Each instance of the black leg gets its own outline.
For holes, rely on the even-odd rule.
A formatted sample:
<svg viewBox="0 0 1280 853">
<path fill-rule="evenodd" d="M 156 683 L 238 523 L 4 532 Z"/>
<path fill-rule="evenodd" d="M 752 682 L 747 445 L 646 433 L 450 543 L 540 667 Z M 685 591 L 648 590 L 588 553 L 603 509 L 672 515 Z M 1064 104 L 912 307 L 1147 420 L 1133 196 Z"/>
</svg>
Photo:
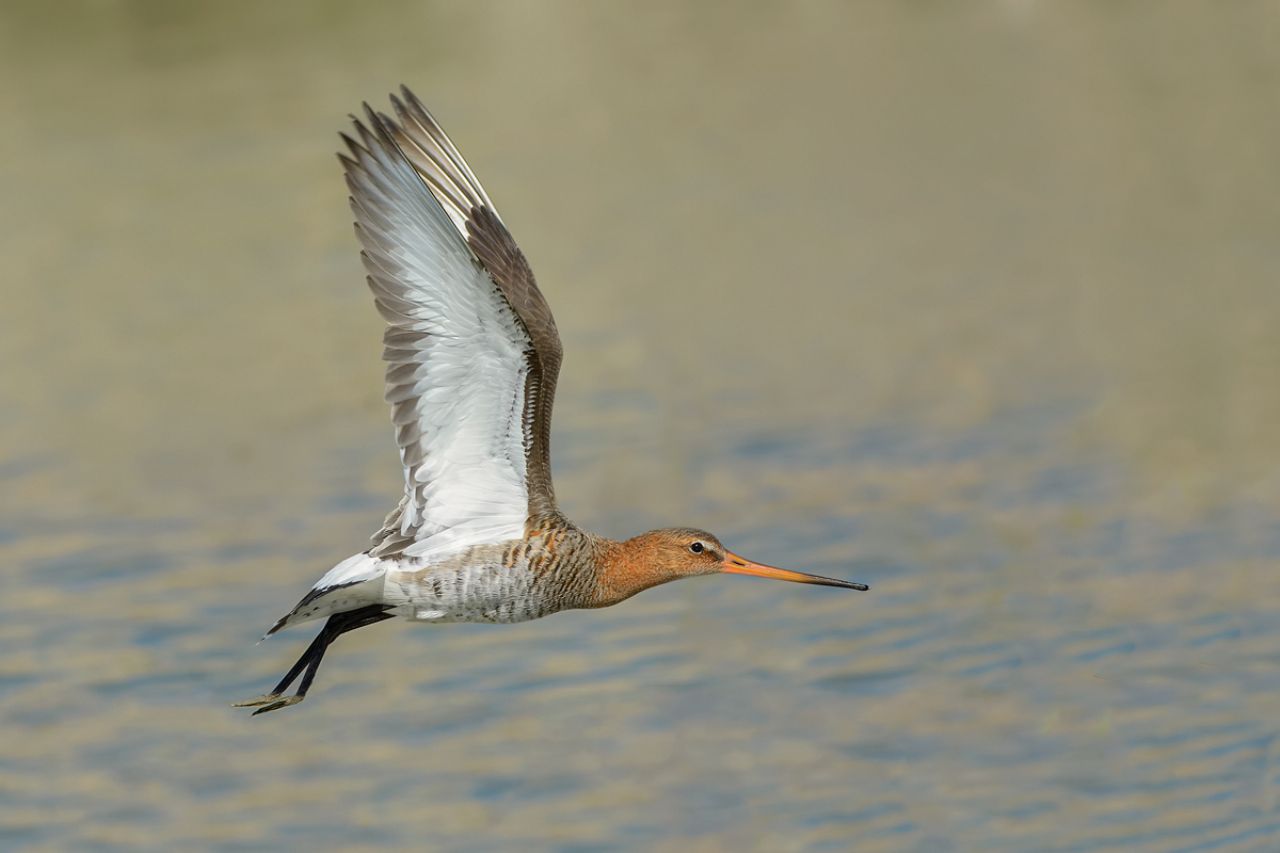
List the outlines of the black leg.
<svg viewBox="0 0 1280 853">
<path fill-rule="evenodd" d="M 381 606 L 372 606 L 336 615 L 330 618 L 317 640 L 327 637 L 323 645 L 314 655 L 306 666 L 306 670 L 296 692 L 297 696 L 304 697 L 312 684 L 327 647 L 342 634 L 363 627 L 392 618 Z"/>
<path fill-rule="evenodd" d="M 272 696 L 282 694 L 314 659 L 318 662 L 319 657 L 322 657 L 327 646 L 331 640 L 327 640 L 328 623 L 315 638 L 288 672 L 271 692 Z"/>
<path fill-rule="evenodd" d="M 392 618 L 383 605 L 370 605 L 364 608 L 331 615 L 321 631 L 272 691 L 264 696 L 238 705 L 243 706 L 262 705 L 253 714 L 258 714 L 295 704 L 304 698 L 312 683 L 329 645 L 343 633 Z M 281 695 L 300 675 L 304 676 L 294 696 L 281 699 Z"/>
</svg>

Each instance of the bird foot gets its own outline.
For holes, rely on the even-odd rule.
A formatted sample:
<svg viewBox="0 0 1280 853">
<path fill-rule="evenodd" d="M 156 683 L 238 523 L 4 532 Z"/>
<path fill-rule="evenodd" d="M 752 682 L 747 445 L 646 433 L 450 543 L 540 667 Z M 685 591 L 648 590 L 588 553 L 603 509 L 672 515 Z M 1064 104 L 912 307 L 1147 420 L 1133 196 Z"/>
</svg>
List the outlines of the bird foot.
<svg viewBox="0 0 1280 853">
<path fill-rule="evenodd" d="M 258 707 L 252 715 L 256 715 L 276 710 L 294 705 L 302 701 L 305 697 L 301 695 L 295 695 L 283 697 L 279 694 L 266 694 L 243 702 L 234 703 L 232 707 Z"/>
</svg>

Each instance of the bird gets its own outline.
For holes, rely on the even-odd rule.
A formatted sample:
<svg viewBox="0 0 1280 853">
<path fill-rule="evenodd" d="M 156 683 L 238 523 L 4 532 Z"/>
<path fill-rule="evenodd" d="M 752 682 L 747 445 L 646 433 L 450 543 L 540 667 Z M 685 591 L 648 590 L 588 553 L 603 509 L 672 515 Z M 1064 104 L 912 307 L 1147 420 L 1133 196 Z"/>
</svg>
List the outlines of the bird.
<svg viewBox="0 0 1280 853">
<path fill-rule="evenodd" d="M 404 492 L 367 549 L 336 564 L 262 638 L 304 622 L 326 618 L 323 628 L 276 686 L 266 694 L 235 704 L 260 714 L 295 705 L 306 697 L 329 646 L 344 633 L 394 618 L 423 623 L 518 623 L 566 610 L 613 606 L 648 588 L 680 578 L 726 573 L 864 591 L 868 585 L 755 563 L 728 550 L 715 535 L 693 527 L 664 528 L 616 541 L 575 526 L 557 507 L 550 462 L 550 415 L 563 351 L 554 318 L 528 264 L 483 187 L 439 123 L 407 87 L 389 97 L 394 117 L 364 104 L 362 120 L 352 114 L 353 132 L 340 134 L 346 148 L 340 154 L 368 287 L 384 321 L 385 399 L 390 408 L 403 474 Z"/>
</svg>

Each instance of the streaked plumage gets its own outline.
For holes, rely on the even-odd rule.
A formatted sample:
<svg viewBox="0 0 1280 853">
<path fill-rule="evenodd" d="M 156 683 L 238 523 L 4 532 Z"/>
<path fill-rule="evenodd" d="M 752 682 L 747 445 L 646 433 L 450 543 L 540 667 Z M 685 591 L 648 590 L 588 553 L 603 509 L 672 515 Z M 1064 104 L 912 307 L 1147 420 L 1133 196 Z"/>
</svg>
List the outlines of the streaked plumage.
<svg viewBox="0 0 1280 853">
<path fill-rule="evenodd" d="M 369 287 L 385 321 L 386 392 L 404 472 L 404 494 L 367 550 L 338 563 L 267 633 L 327 615 L 321 633 L 273 692 L 244 703 L 261 713 L 293 704 L 305 697 L 328 645 L 342 633 L 394 617 L 426 622 L 519 622 L 567 609 L 609 606 L 653 585 L 684 576 L 728 572 L 859 589 L 866 586 L 762 566 L 732 555 L 709 533 L 689 528 L 660 529 L 620 543 L 582 531 L 562 516 L 556 506 L 549 461 L 551 409 L 562 353 L 555 322 L 527 263 L 479 182 L 439 125 L 410 91 L 402 87 L 401 97 L 392 96 L 395 119 L 368 108 L 339 157 L 344 167 Z M 303 678 L 294 697 L 281 695 L 298 676 Z"/>
</svg>

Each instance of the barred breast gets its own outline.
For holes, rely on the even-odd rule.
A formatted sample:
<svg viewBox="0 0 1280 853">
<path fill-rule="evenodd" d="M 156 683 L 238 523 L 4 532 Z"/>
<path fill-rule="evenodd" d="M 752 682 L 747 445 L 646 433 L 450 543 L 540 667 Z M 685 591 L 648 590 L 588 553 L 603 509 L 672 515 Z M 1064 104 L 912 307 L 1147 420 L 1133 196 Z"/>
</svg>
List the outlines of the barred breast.
<svg viewBox="0 0 1280 853">
<path fill-rule="evenodd" d="M 595 580 L 589 540 L 579 534 L 566 539 L 564 530 L 523 539 L 473 547 L 444 561 L 420 566 L 406 561 L 385 573 L 383 602 L 393 608 L 396 615 L 413 621 L 513 623 L 535 619 L 565 609 L 587 606 Z"/>
</svg>

